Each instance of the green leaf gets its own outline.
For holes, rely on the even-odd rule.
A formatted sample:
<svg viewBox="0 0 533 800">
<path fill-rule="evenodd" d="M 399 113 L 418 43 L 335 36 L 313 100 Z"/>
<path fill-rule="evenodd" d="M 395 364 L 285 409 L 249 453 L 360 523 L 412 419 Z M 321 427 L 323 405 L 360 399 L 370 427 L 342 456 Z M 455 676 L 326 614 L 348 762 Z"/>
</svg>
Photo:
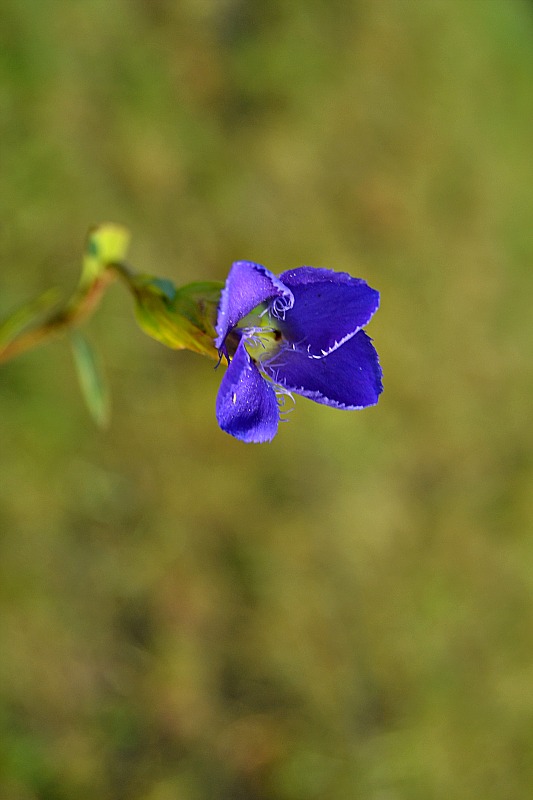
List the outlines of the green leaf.
<svg viewBox="0 0 533 800">
<path fill-rule="evenodd" d="M 48 292 L 15 312 L 4 322 L 0 324 L 0 363 L 4 363 L 64 330 L 78 325 L 95 311 L 107 286 L 114 281 L 121 272 L 128 272 L 127 266 L 124 262 L 129 242 L 129 231 L 118 224 L 106 223 L 95 228 L 89 233 L 83 259 L 83 271 L 79 282 L 72 296 L 58 305 L 56 293 Z M 103 414 L 101 409 L 96 413 Z"/>
<path fill-rule="evenodd" d="M 139 325 L 148 335 L 172 349 L 187 349 L 210 357 L 217 360 L 218 354 L 214 346 L 215 328 L 217 309 L 223 284 L 219 282 L 198 282 L 176 289 L 171 281 L 140 275 L 131 277 L 130 285 L 136 297 L 136 315 Z"/>
<path fill-rule="evenodd" d="M 25 328 L 36 323 L 57 304 L 59 292 L 55 289 L 50 289 L 35 299 L 24 305 L 15 311 L 5 320 L 0 323 L 0 349 L 7 345 L 21 331 Z"/>
<path fill-rule="evenodd" d="M 75 364 L 81 390 L 89 412 L 99 427 L 103 428 L 107 427 L 110 417 L 110 398 L 107 383 L 104 376 L 100 360 L 93 348 L 85 337 L 78 331 L 72 331 L 71 340 Z"/>
<path fill-rule="evenodd" d="M 123 226 L 113 223 L 104 223 L 92 229 L 88 235 L 84 254 L 81 284 L 85 285 L 90 284 L 99 278 L 110 264 L 120 264 L 125 260 L 130 240 L 129 230 Z"/>
</svg>

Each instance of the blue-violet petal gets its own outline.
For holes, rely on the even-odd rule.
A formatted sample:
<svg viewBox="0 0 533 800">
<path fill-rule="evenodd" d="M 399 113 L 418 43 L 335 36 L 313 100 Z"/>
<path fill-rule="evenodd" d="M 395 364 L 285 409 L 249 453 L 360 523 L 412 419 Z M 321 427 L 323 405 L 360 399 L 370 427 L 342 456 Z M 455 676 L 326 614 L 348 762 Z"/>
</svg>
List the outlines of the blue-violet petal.
<svg viewBox="0 0 533 800">
<path fill-rule="evenodd" d="M 283 273 L 279 278 L 294 294 L 294 303 L 279 325 L 285 339 L 296 349 L 304 351 L 313 358 L 321 358 L 339 347 L 350 338 L 368 322 L 379 306 L 379 293 L 361 279 L 354 278 L 347 274 L 320 268 L 300 267 Z"/>
<path fill-rule="evenodd" d="M 261 375 L 246 349 L 244 340 L 241 340 L 222 380 L 217 397 L 216 406 L 216 414 L 219 425 L 227 433 L 245 442 L 270 442 L 276 434 L 279 420 L 279 410 L 276 396 L 273 387 Z"/>
<path fill-rule="evenodd" d="M 359 331 L 340 347 L 321 359 L 309 358 L 305 352 L 283 347 L 274 358 L 262 364 L 262 369 L 275 382 L 292 392 L 309 398 L 319 403 L 343 409 L 354 410 L 376 404 L 382 390 L 381 371 L 377 354 L 370 339 L 364 331 Z"/>
<path fill-rule="evenodd" d="M 260 304 L 278 297 L 283 298 L 285 306 L 290 308 L 293 303 L 293 296 L 291 291 L 272 273 L 262 265 L 246 261 L 238 261 L 233 264 L 226 281 L 225 287 L 222 292 L 219 306 L 216 329 L 217 337 L 215 341 L 216 348 L 220 350 L 229 331 L 237 325 L 239 321 Z"/>
</svg>

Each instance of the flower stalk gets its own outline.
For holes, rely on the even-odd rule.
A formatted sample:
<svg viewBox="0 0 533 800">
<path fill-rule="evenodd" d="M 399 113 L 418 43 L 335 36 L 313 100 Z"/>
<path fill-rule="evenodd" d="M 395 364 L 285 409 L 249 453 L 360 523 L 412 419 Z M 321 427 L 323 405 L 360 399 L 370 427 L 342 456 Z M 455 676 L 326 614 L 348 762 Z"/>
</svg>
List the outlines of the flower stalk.
<svg viewBox="0 0 533 800">
<path fill-rule="evenodd" d="M 14 337 L 4 342 L 2 336 L 4 325 L 0 325 L 0 363 L 6 363 L 50 339 L 78 326 L 85 322 L 96 310 L 106 289 L 115 279 L 115 273 L 110 269 L 102 273 L 92 284 L 79 288 L 72 297 L 41 322 L 33 322 L 33 326 L 18 332 Z"/>
</svg>

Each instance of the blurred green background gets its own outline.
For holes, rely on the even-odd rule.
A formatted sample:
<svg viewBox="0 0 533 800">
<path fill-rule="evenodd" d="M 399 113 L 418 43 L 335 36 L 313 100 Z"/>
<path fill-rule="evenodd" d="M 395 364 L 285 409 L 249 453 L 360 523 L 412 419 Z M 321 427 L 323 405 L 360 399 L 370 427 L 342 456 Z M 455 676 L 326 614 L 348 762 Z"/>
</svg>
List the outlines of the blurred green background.
<svg viewBox="0 0 533 800">
<path fill-rule="evenodd" d="M 133 266 L 181 282 L 224 279 L 233 259 L 257 260 L 276 272 L 306 263 L 362 276 L 382 293 L 382 307 L 369 327 L 384 366 L 385 391 L 377 408 L 349 414 L 300 400 L 272 445 L 244 445 L 218 430 L 213 407 L 221 375 L 206 358 L 165 349 L 139 332 L 123 287 L 112 287 L 86 331 L 102 353 L 113 394 L 113 421 L 105 433 L 95 428 L 79 394 L 68 341 L 57 341 L 0 368 L 0 797 L 4 800 L 443 800 L 530 798 L 533 792 L 533 335 L 531 306 L 533 295 L 533 4 L 524 0 L 181 0 L 2 0 L 0 18 L 0 317 L 51 286 L 75 287 L 87 226 L 110 219 L 131 228 Z"/>
</svg>

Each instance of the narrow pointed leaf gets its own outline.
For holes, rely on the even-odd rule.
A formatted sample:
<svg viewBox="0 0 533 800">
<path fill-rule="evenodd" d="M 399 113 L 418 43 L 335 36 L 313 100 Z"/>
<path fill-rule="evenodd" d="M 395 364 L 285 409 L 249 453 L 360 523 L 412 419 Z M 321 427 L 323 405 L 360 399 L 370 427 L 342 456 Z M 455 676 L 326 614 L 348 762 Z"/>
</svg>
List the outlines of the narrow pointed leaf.
<svg viewBox="0 0 533 800">
<path fill-rule="evenodd" d="M 50 289 L 13 312 L 9 317 L 0 323 L 0 349 L 6 345 L 25 328 L 36 323 L 57 304 L 59 291 L 56 289 Z"/>
<path fill-rule="evenodd" d="M 107 383 L 104 376 L 100 359 L 86 338 L 78 331 L 73 331 L 71 339 L 75 364 L 81 390 L 89 412 L 99 427 L 103 428 L 107 427 L 110 416 L 110 398 Z"/>
</svg>

